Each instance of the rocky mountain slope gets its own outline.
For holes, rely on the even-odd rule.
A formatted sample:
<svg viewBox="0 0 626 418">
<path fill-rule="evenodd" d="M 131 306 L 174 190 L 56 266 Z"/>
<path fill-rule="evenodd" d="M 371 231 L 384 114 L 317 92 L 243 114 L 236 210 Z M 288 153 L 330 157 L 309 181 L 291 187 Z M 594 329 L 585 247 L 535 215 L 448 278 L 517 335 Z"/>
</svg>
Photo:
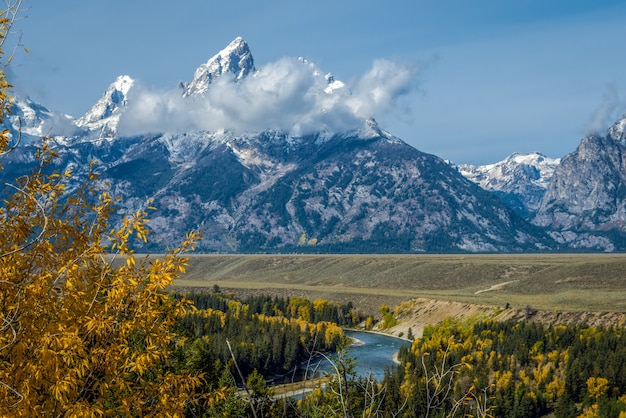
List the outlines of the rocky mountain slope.
<svg viewBox="0 0 626 418">
<path fill-rule="evenodd" d="M 58 169 L 73 169 L 76 184 L 84 177 L 90 160 L 95 159 L 103 182 L 110 182 L 113 193 L 123 198 L 119 215 L 144 207 L 150 202 L 157 208 L 150 225 L 154 232 L 151 251 L 161 250 L 176 243 L 190 229 L 199 229 L 205 234 L 199 250 L 226 252 L 270 251 L 395 252 L 510 252 L 555 250 L 560 246 L 540 228 L 528 223 L 493 194 L 480 188 L 438 157 L 420 152 L 382 129 L 371 119 L 361 121 L 352 128 L 339 132 L 323 131 L 295 136 L 281 131 L 263 130 L 252 132 L 229 130 L 214 131 L 190 130 L 182 132 L 120 136 L 119 124 L 133 96 L 134 80 L 121 75 L 105 92 L 100 100 L 84 115 L 78 119 L 56 114 L 33 102 L 17 100 L 16 104 L 29 123 L 22 125 L 22 132 L 42 133 L 44 127 L 63 121 L 63 131 L 54 131 L 59 157 L 55 164 Z M 254 61 L 246 42 L 238 38 L 196 70 L 192 82 L 182 84 L 181 100 L 192 100 L 206 94 L 219 77 L 235 84 L 255 75 Z M 9 180 L 29 171 L 34 138 L 6 157 L 3 179 Z M 344 84 L 327 74 L 321 95 L 346 94 Z M 12 119 L 14 131 L 19 128 Z M 313 76 L 320 77 L 312 67 Z"/>
<path fill-rule="evenodd" d="M 422 153 L 380 129 L 372 120 L 366 128 L 327 137 L 319 135 L 295 138 L 278 132 L 263 132 L 253 135 L 218 134 L 202 132 L 134 138 L 120 138 L 113 142 L 72 142 L 58 147 L 58 168 L 73 167 L 78 182 L 90 158 L 98 159 L 102 179 L 113 185 L 113 192 L 124 198 L 121 208 L 122 214 L 144 206 L 149 199 L 159 209 L 151 215 L 155 249 L 170 245 L 191 229 L 200 228 L 205 237 L 199 249 L 207 251 L 275 251 L 279 250 L 368 252 L 533 251 L 554 249 L 554 242 L 541 231 L 526 222 L 497 198 L 466 179 L 438 157 Z M 27 167 L 18 163 L 28 152 L 28 146 L 10 155 L 8 166 Z"/>
<path fill-rule="evenodd" d="M 536 152 L 528 154 L 520 154 L 516 153 L 497 163 L 488 165 L 477 166 L 465 164 L 460 164 L 456 166 L 460 173 L 483 188 L 494 193 L 523 217 L 528 218 L 535 214 L 550 182 L 555 169 L 560 161 L 559 157 L 555 159 Z"/>
<path fill-rule="evenodd" d="M 563 158 L 554 172 L 553 178 L 546 192 L 533 221 L 536 225 L 554 230 L 552 235 L 561 242 L 580 248 L 598 249 L 608 251 L 625 248 L 626 240 L 626 115 L 608 129 L 605 134 L 590 134 L 583 139 L 576 150 Z"/>
</svg>

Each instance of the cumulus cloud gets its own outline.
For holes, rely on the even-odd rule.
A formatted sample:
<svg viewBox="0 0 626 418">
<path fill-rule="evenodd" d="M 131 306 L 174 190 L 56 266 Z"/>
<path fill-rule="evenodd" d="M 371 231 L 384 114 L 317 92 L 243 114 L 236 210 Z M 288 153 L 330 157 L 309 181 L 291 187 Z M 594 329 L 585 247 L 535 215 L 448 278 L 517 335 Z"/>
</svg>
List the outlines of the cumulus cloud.
<svg viewBox="0 0 626 418">
<path fill-rule="evenodd" d="M 357 117 L 370 117 L 391 111 L 395 106 L 399 97 L 410 92 L 413 85 L 413 81 L 416 68 L 398 66 L 397 64 L 386 60 L 378 60 L 373 63 L 372 68 L 357 82 L 352 95 L 347 101 L 348 104 Z"/>
<path fill-rule="evenodd" d="M 256 73 L 245 78 L 236 83 L 224 76 L 215 78 L 204 95 L 184 97 L 180 88 L 167 91 L 156 91 L 144 88 L 139 84 L 129 92 L 127 109 L 120 119 L 119 132 L 125 136 L 149 132 L 177 132 L 189 130 L 219 130 L 254 131 L 277 129 L 296 135 L 301 135 L 322 130 L 336 132 L 359 127 L 364 118 L 379 117 L 393 110 L 401 96 L 410 92 L 413 87 L 417 70 L 417 66 L 406 66 L 384 60 L 375 61 L 370 70 L 351 85 L 338 82 L 330 85 L 324 73 L 307 61 L 294 58 L 285 58 L 261 67 Z"/>
</svg>

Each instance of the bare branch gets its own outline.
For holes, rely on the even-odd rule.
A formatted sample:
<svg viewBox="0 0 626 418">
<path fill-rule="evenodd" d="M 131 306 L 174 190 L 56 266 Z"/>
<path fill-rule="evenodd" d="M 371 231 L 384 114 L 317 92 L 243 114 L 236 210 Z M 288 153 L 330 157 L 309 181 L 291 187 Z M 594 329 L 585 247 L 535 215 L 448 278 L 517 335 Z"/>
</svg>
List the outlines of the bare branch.
<svg viewBox="0 0 626 418">
<path fill-rule="evenodd" d="M 454 385 L 454 375 L 459 372 L 456 370 L 464 365 L 464 363 L 458 363 L 450 366 L 446 366 L 447 358 L 450 350 L 451 342 L 449 341 L 441 360 L 441 364 L 440 369 L 435 363 L 434 368 L 434 372 L 430 373 L 425 362 L 426 355 L 422 355 L 421 360 L 426 382 L 426 398 L 427 404 L 426 417 L 428 417 L 431 410 L 437 409 L 441 407 L 449 397 Z M 453 406 L 455 411 L 459 405 Z M 432 386 L 432 394 L 431 391 L 431 384 Z"/>
<path fill-rule="evenodd" d="M 19 15 L 22 9 L 21 6 L 23 0 L 5 0 L 6 8 L 3 12 L 3 17 L 5 17 L 6 21 L 3 26 L 4 26 L 4 30 L 5 36 L 0 37 L 0 49 L 2 49 L 7 40 L 13 26 L 16 21 L 19 20 Z M 18 47 L 21 46 L 21 36 L 18 36 L 18 41 L 14 47 L 13 50 L 1 68 L 3 72 L 10 63 L 14 57 Z"/>
<path fill-rule="evenodd" d="M 11 184 L 5 183 L 5 185 L 14 189 L 21 193 L 33 201 L 40 212 L 43 219 L 43 225 L 38 235 L 29 242 L 15 249 L 2 254 L 0 254 L 0 259 L 8 256 L 22 251 L 32 246 L 41 241 L 44 234 L 48 228 L 48 218 L 45 213 L 45 209 L 41 203 L 34 197 L 25 191 L 25 190 Z"/>
<path fill-rule="evenodd" d="M 343 393 L 343 389 L 342 376 L 336 364 L 327 356 L 321 352 L 315 352 L 325 358 L 331 365 L 334 368 L 337 375 L 339 386 L 339 393 L 336 393 L 333 389 L 333 392 L 339 396 L 343 412 L 343 416 L 347 416 L 347 412 L 344 398 Z"/>
<path fill-rule="evenodd" d="M 0 385 L 4 387 L 10 391 L 10 392 L 15 394 L 19 399 L 15 402 L 13 404 L 9 405 L 9 408 L 12 408 L 21 402 L 24 398 L 24 396 L 16 390 L 10 386 L 1 381 L 0 380 Z"/>
<path fill-rule="evenodd" d="M 5 324 L 0 331 L 3 331 L 9 328 L 12 334 L 12 340 L 4 345 L 4 346 L 0 347 L 0 352 L 14 343 L 17 339 L 17 333 L 12 323 L 13 321 L 6 318 L 2 319 Z"/>
<path fill-rule="evenodd" d="M 240 369 L 237 362 L 229 340 L 226 338 L 226 343 L 234 363 L 240 377 L 242 381 L 242 384 L 246 393 L 251 404 L 251 409 L 255 418 L 257 418 L 256 408 L 254 404 L 253 398 L 248 388 L 245 380 L 243 374 Z"/>
</svg>

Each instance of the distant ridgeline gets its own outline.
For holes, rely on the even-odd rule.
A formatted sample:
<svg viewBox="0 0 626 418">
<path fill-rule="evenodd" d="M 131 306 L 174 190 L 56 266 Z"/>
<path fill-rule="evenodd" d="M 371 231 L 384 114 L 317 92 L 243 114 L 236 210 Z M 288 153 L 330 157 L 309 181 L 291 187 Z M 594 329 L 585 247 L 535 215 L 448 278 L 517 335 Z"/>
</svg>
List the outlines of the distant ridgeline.
<svg viewBox="0 0 626 418">
<path fill-rule="evenodd" d="M 101 180 L 120 201 L 116 222 L 125 214 L 152 207 L 150 228 L 154 232 L 148 244 L 136 243 L 138 250 L 160 252 L 180 241 L 189 230 L 201 230 L 203 238 L 196 247 L 199 252 L 243 253 L 258 252 L 427 253 L 487 252 L 626 251 L 626 174 L 620 161 L 626 149 L 623 118 L 603 134 L 588 135 L 574 152 L 560 159 L 550 159 L 540 154 L 514 155 L 500 163 L 479 167 L 453 164 L 417 150 L 383 129 L 372 119 L 358 118 L 339 109 L 317 109 L 316 115 L 329 124 L 299 134 L 269 126 L 252 130 L 189 128 L 185 132 L 166 133 L 167 113 L 152 127 L 124 127 L 124 116 L 132 120 L 135 80 L 121 75 L 107 88 L 99 101 L 80 119 L 56 113 L 29 99 L 16 98 L 10 116 L 3 123 L 14 139 L 21 136 L 23 144 L 4 158 L 0 181 L 8 182 L 37 168 L 33 156 L 39 138 L 52 132 L 58 156 L 50 168 L 73 173 L 67 190 L 71 194 L 85 179 L 93 160 Z M 194 78 L 172 94 L 173 112 L 186 114 L 216 88 L 237 86 L 257 74 L 249 46 L 239 37 L 195 71 Z M 315 93 L 331 104 L 350 96 L 346 86 L 329 74 L 325 76 L 308 61 L 293 62 L 294 68 L 311 76 Z"/>
</svg>

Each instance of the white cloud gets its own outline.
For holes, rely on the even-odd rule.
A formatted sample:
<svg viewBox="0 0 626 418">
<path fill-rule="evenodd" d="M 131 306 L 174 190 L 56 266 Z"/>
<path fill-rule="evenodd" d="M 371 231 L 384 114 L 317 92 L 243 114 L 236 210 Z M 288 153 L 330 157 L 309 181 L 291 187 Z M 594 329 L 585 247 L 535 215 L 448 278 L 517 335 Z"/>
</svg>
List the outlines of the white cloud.
<svg viewBox="0 0 626 418">
<path fill-rule="evenodd" d="M 408 67 L 402 67 L 392 62 L 385 60 L 376 60 L 373 64 L 372 69 L 361 78 L 357 83 L 354 89 L 352 97 L 347 102 L 355 114 L 362 118 L 365 117 L 372 117 L 381 113 L 386 113 L 390 111 L 395 107 L 397 99 L 401 96 L 408 93 L 413 86 L 413 81 L 416 68 Z"/>
<path fill-rule="evenodd" d="M 618 118 L 617 112 L 619 108 L 622 108 L 623 104 L 621 101 L 615 85 L 612 84 L 607 86 L 602 102 L 595 112 L 591 120 L 586 129 L 587 134 L 601 133 L 603 131 Z"/>
<path fill-rule="evenodd" d="M 188 130 L 207 130 L 214 131 L 224 129 L 240 131 L 259 131 L 269 129 L 277 129 L 297 135 L 323 130 L 335 132 L 358 127 L 365 118 L 382 116 L 394 109 L 399 97 L 409 92 L 413 86 L 417 68 L 399 65 L 390 61 L 376 60 L 371 69 L 351 86 L 347 85 L 327 92 L 328 83 L 322 72 L 313 65 L 301 59 L 285 58 L 261 67 L 256 73 L 235 83 L 225 77 L 214 79 L 207 93 L 202 96 L 183 97 L 180 89 L 161 92 L 144 88 L 138 85 L 131 90 L 128 97 L 129 107 L 120 120 L 119 131 L 123 136 L 151 132 L 176 132 Z"/>
</svg>

